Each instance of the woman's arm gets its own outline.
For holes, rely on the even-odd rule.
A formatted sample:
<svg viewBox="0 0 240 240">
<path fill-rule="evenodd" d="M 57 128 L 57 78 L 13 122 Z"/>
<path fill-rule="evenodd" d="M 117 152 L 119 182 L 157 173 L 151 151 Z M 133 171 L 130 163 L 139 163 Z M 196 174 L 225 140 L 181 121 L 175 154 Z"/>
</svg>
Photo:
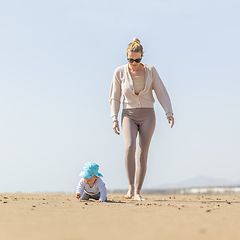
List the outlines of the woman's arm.
<svg viewBox="0 0 240 240">
<path fill-rule="evenodd" d="M 119 135 L 120 134 L 119 131 L 120 131 L 118 121 L 118 115 L 120 107 L 121 100 L 120 102 L 122 92 L 121 89 L 121 83 L 117 76 L 116 72 L 115 71 L 113 78 L 111 86 L 110 95 L 111 114 L 111 115 L 113 122 L 113 129 L 115 133 Z"/>
<path fill-rule="evenodd" d="M 172 123 L 171 127 L 173 127 L 174 123 L 173 113 L 172 108 L 171 101 L 167 91 L 161 79 L 158 74 L 156 69 L 153 66 L 153 90 L 155 91 L 157 98 L 159 102 L 163 108 L 165 112 L 169 122 L 169 123 L 173 122 Z"/>
</svg>

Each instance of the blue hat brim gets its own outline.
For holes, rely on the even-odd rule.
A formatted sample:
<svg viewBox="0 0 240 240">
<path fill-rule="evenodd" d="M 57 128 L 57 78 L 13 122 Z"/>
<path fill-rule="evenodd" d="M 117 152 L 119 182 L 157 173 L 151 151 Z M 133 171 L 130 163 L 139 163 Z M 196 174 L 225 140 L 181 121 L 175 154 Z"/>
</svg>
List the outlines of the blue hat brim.
<svg viewBox="0 0 240 240">
<path fill-rule="evenodd" d="M 86 172 L 82 171 L 79 175 L 80 177 L 88 179 L 92 178 L 95 174 L 90 174 Z M 102 174 L 98 172 L 97 176 L 99 177 L 103 177 L 103 175 Z"/>
</svg>

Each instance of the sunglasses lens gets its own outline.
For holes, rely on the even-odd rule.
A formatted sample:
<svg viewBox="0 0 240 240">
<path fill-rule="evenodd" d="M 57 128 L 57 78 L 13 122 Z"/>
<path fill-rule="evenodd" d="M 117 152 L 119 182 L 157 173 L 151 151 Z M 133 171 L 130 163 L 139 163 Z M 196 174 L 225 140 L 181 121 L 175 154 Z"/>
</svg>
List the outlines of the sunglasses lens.
<svg viewBox="0 0 240 240">
<path fill-rule="evenodd" d="M 136 63 L 140 63 L 141 62 L 141 58 L 135 59 L 130 58 L 127 60 L 131 63 L 133 63 L 135 60 Z"/>
</svg>

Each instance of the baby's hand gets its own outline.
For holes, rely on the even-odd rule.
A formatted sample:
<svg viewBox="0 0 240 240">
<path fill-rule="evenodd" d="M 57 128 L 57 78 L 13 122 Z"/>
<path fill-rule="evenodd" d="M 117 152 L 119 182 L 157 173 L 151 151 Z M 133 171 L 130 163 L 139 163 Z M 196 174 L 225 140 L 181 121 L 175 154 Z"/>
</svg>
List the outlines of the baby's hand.
<svg viewBox="0 0 240 240">
<path fill-rule="evenodd" d="M 103 202 L 100 200 L 96 200 L 96 202 Z"/>
<path fill-rule="evenodd" d="M 80 193 L 76 193 L 76 197 L 78 200 L 81 196 L 81 194 Z"/>
</svg>

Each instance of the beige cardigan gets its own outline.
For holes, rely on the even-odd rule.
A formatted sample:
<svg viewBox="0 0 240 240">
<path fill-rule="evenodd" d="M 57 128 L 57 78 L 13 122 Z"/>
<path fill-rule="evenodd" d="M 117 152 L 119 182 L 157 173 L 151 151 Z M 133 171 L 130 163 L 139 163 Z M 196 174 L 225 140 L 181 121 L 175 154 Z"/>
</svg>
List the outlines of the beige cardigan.
<svg viewBox="0 0 240 240">
<path fill-rule="evenodd" d="M 155 68 L 151 65 L 143 64 L 145 71 L 145 87 L 137 96 L 135 93 L 132 78 L 129 72 L 128 64 L 122 66 L 117 68 L 114 73 L 112 82 L 111 87 L 110 94 L 111 116 L 114 121 L 118 119 L 118 114 L 120 107 L 121 99 L 121 95 L 123 95 L 123 109 L 140 108 L 152 108 L 155 101 L 153 97 L 152 90 L 154 90 L 156 94 L 158 100 L 165 112 L 167 117 L 172 116 L 173 114 L 171 103 L 168 93 Z"/>
</svg>

